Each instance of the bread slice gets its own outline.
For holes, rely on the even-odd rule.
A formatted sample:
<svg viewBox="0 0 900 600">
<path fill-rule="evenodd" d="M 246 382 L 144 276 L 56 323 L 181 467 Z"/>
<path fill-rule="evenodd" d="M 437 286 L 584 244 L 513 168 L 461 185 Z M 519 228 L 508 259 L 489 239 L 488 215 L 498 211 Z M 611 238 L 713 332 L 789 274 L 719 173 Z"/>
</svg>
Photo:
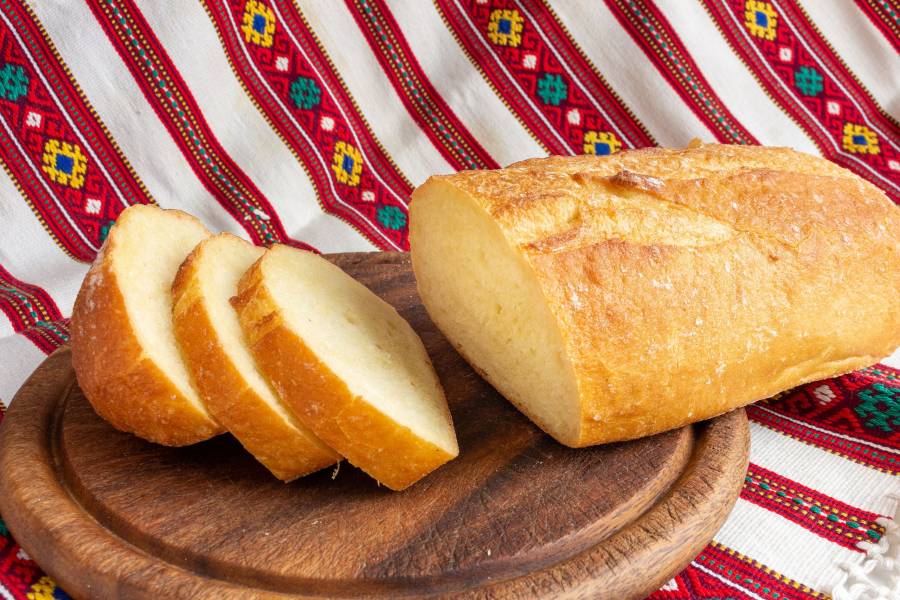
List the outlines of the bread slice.
<svg viewBox="0 0 900 600">
<path fill-rule="evenodd" d="M 420 338 L 396 310 L 330 262 L 314 254 L 277 244 L 249 269 L 239 283 L 239 294 L 233 301 L 250 348 L 262 372 L 266 375 L 281 398 L 320 439 L 346 457 L 349 461 L 391 489 L 402 490 L 458 454 L 457 441 L 443 391 Z"/>
<path fill-rule="evenodd" d="M 133 205 L 120 214 L 82 285 L 76 300 L 71 321 L 72 362 L 80 387 L 98 414 L 117 428 L 154 442 L 175 446 L 199 442 L 220 433 L 223 429 L 208 413 L 193 385 L 178 348 L 173 332 L 171 285 L 180 264 L 198 243 L 211 235 L 195 217 L 176 210 L 166 210 L 150 205 Z"/>
<path fill-rule="evenodd" d="M 201 241 L 182 264 L 172 286 L 175 335 L 194 383 L 209 412 L 252 454 L 278 478 L 287 481 L 340 461 L 340 456 L 323 443 L 282 404 L 257 369 L 254 360 L 246 346 L 236 312 L 229 301 L 236 294 L 239 278 L 263 255 L 264 250 L 230 234 L 223 233 Z"/>
<path fill-rule="evenodd" d="M 636 438 L 706 419 L 797 385 L 872 364 L 900 345 L 900 210 L 874 185 L 825 160 L 783 148 L 694 145 L 686 149 L 645 149 L 601 157 L 555 157 L 531 160 L 502 169 L 432 177 L 414 192 L 410 210 L 411 257 L 420 295 L 433 321 L 468 361 L 534 422 L 565 445 L 578 446 Z"/>
</svg>

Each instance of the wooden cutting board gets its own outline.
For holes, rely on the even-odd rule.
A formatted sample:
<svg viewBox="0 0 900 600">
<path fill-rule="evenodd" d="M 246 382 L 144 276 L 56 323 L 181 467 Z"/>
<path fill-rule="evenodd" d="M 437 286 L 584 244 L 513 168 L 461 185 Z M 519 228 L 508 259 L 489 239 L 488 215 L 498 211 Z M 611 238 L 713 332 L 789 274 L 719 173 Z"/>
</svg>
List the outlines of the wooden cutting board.
<svg viewBox="0 0 900 600">
<path fill-rule="evenodd" d="M 59 349 L 42 364 L 14 399 L 0 429 L 0 510 L 12 533 L 30 555 L 73 596 L 87 598 L 394 597 L 432 595 L 489 598 L 639 598 L 658 588 L 687 564 L 719 528 L 736 499 L 747 467 L 749 434 L 743 409 L 697 425 L 636 441 L 577 450 L 566 448 L 544 435 L 472 371 L 435 328 L 419 302 L 406 254 L 338 254 L 330 258 L 395 306 L 422 336 L 446 390 L 459 438 L 460 456 L 402 493 L 390 492 L 347 463 L 286 485 L 273 478 L 227 435 L 184 449 L 157 446 L 114 430 L 95 415 L 75 382 L 68 348 Z"/>
</svg>

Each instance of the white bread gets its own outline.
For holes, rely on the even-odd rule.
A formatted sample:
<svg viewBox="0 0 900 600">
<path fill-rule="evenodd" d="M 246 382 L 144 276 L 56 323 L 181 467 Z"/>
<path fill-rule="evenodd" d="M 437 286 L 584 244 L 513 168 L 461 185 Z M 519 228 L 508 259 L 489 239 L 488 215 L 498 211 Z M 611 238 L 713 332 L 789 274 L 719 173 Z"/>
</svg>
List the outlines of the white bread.
<svg viewBox="0 0 900 600">
<path fill-rule="evenodd" d="M 121 213 L 84 281 L 75 303 L 71 323 L 72 362 L 80 387 L 98 414 L 117 428 L 154 442 L 176 446 L 199 442 L 220 433 L 222 429 L 208 413 L 192 384 L 174 337 L 171 312 L 171 284 L 180 264 L 196 245 L 211 234 L 198 220 L 184 212 L 145 205 L 134 205 Z"/>
<path fill-rule="evenodd" d="M 534 422 L 565 445 L 578 446 L 636 438 L 705 419 L 809 381 L 839 374 L 877 362 L 900 344 L 900 210 L 875 186 L 823 159 L 780 148 L 696 145 L 683 150 L 646 149 L 602 157 L 558 157 L 530 160 L 502 169 L 432 177 L 414 192 L 410 215 L 412 261 L 421 298 L 434 322 L 469 362 Z"/>
<path fill-rule="evenodd" d="M 253 358 L 246 347 L 236 312 L 229 301 L 237 292 L 238 281 L 247 269 L 263 255 L 264 250 L 230 234 L 223 233 L 201 241 L 182 264 L 172 286 L 175 335 L 194 383 L 207 408 L 216 420 L 239 440 L 243 446 L 278 478 L 286 482 L 340 461 L 340 456 L 322 442 L 281 403 L 257 369 Z"/>
<path fill-rule="evenodd" d="M 458 454 L 457 441 L 443 391 L 420 338 L 396 310 L 337 267 L 315 254 L 276 244 L 250 268 L 239 283 L 239 294 L 233 301 L 252 354 L 282 400 L 322 440 L 355 465 L 391 489 L 403 489 Z"/>
</svg>

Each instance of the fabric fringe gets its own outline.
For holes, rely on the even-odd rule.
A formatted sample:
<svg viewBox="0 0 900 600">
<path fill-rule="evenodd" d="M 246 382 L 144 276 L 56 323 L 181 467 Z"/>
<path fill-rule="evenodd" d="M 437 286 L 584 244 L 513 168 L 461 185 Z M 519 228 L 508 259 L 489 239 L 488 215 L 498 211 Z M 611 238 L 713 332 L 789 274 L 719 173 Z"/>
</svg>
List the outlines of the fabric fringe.
<svg viewBox="0 0 900 600">
<path fill-rule="evenodd" d="M 887 600 L 900 598 L 900 495 L 893 494 L 888 497 L 894 502 L 893 519 L 881 517 L 875 521 L 885 528 L 885 534 L 876 542 L 861 541 L 856 546 L 865 552 L 858 560 L 849 561 L 839 565 L 842 575 L 832 591 L 833 600 Z"/>
</svg>

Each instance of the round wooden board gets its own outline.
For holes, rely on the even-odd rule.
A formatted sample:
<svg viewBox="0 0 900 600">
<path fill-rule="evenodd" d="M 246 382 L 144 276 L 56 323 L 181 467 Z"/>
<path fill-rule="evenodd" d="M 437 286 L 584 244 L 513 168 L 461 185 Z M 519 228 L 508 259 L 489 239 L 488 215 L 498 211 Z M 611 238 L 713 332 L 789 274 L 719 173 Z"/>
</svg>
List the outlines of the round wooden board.
<svg viewBox="0 0 900 600">
<path fill-rule="evenodd" d="M 347 464 L 284 485 L 268 474 L 228 435 L 181 450 L 158 446 L 116 431 L 95 415 L 75 382 L 68 349 L 62 348 L 47 359 L 15 397 L 0 429 L 0 512 L 25 550 L 73 596 L 89 598 L 399 597 L 429 595 L 493 598 L 641 598 L 679 571 L 700 551 L 721 525 L 739 493 L 748 460 L 749 432 L 743 409 L 702 424 L 636 441 L 576 450 L 563 447 L 539 431 L 470 369 L 432 324 L 418 300 L 408 257 L 402 253 L 332 255 L 331 259 L 395 306 L 421 335 L 446 390 L 459 439 L 460 456 L 402 493 L 391 492 Z"/>
</svg>

